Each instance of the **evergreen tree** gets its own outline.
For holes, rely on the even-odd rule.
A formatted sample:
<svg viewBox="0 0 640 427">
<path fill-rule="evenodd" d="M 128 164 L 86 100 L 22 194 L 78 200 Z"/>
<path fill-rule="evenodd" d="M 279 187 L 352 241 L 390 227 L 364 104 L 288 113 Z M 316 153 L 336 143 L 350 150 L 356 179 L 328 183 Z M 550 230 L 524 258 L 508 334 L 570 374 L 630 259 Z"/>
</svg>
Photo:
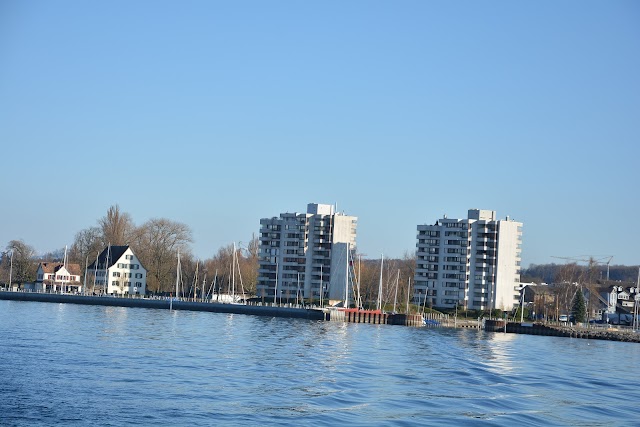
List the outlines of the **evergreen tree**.
<svg viewBox="0 0 640 427">
<path fill-rule="evenodd" d="M 586 306 L 584 297 L 581 289 L 578 289 L 575 294 L 573 300 L 572 309 L 571 313 L 574 317 L 574 321 L 578 323 L 584 323 L 586 320 Z"/>
</svg>

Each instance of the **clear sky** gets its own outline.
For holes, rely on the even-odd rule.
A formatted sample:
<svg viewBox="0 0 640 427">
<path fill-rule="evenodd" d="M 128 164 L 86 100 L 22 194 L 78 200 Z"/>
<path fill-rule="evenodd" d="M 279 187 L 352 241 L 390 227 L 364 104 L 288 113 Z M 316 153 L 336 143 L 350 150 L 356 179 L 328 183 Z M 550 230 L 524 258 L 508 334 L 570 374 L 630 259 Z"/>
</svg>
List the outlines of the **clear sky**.
<svg viewBox="0 0 640 427">
<path fill-rule="evenodd" d="M 383 253 L 398 257 L 415 249 L 416 226 L 444 216 L 464 218 L 469 208 L 491 209 L 524 223 L 522 264 L 563 262 L 550 256 L 613 255 L 613 264 L 640 264 L 640 2 L 636 1 L 230 1 L 34 1 L 0 0 L 0 170 L 2 174 L 0 246 L 19 238 L 43 253 L 72 243 L 76 232 L 93 225 L 115 203 L 139 224 L 158 216 L 189 224 L 194 234 L 193 254 L 205 259 L 233 241 L 247 242 L 258 231 L 260 218 L 305 211 L 307 203 L 337 203 L 339 210 L 358 217 L 358 249 L 372 259 Z"/>
</svg>

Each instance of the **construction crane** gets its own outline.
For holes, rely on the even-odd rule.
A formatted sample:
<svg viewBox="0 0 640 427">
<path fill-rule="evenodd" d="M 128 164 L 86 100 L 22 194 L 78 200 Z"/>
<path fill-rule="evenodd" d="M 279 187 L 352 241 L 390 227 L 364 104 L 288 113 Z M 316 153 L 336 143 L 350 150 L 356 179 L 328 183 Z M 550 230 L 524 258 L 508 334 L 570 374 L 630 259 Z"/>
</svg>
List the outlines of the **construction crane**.
<svg viewBox="0 0 640 427">
<path fill-rule="evenodd" d="M 589 265 L 596 264 L 606 264 L 607 268 L 606 280 L 609 281 L 610 263 L 613 257 L 614 256 L 606 256 L 598 258 L 595 256 L 584 255 L 582 256 L 572 257 L 568 257 L 550 256 L 553 258 L 564 259 L 568 261 L 575 262 L 575 263 L 582 262 L 588 263 Z M 606 262 L 603 261 L 606 260 Z"/>
</svg>

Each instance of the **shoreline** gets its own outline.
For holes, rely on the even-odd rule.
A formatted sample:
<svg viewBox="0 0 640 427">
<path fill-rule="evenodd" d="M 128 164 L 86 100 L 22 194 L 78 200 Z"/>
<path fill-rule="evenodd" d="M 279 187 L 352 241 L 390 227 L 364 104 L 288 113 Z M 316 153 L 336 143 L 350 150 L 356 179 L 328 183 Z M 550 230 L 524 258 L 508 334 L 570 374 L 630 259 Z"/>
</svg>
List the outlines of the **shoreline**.
<svg viewBox="0 0 640 427">
<path fill-rule="evenodd" d="M 261 316 L 308 319 L 309 320 L 325 320 L 325 314 L 322 310 L 313 309 L 286 307 L 276 307 L 260 305 L 228 304 L 213 302 L 196 302 L 170 299 L 125 298 L 106 296 L 92 296 L 65 294 L 57 294 L 26 292 L 0 291 L 0 300 L 58 303 L 65 303 L 87 305 L 146 308 L 154 309 L 199 311 L 207 312 L 241 314 Z"/>
<path fill-rule="evenodd" d="M 604 340 L 626 342 L 640 343 L 640 333 L 629 330 L 622 330 L 615 328 L 599 328 L 597 329 L 574 326 L 564 326 L 548 325 L 540 323 L 505 322 L 504 320 L 485 320 L 485 330 L 490 332 L 499 333 L 511 333 L 533 335 L 564 337 L 570 338 L 589 339 Z"/>
<path fill-rule="evenodd" d="M 235 304 L 212 302 L 199 302 L 170 299 L 126 298 L 107 296 L 95 296 L 26 292 L 0 291 L 0 300 L 31 302 L 60 303 L 157 309 L 197 311 L 286 318 L 293 318 L 322 321 L 343 321 L 347 323 L 396 324 L 405 324 L 405 318 L 400 322 L 363 321 L 348 319 L 343 315 L 332 318 L 330 311 L 317 308 L 283 307 L 264 305 L 257 305 Z M 475 328 L 494 333 L 507 333 L 616 341 L 640 343 L 640 333 L 613 328 L 605 329 L 582 328 L 574 326 L 559 326 L 533 323 L 506 322 L 502 320 L 484 320 L 484 329 L 475 321 L 458 321 L 452 325 L 450 321 L 440 323 L 437 327 L 458 328 Z M 405 326 L 419 326 L 414 323 Z"/>
</svg>

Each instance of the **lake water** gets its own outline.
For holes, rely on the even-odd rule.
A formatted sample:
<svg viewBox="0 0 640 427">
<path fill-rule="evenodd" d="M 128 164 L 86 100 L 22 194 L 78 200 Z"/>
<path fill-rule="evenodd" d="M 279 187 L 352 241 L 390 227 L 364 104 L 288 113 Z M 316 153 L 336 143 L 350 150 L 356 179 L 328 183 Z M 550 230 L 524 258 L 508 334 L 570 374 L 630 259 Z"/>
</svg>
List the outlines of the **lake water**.
<svg viewBox="0 0 640 427">
<path fill-rule="evenodd" d="M 84 426 L 175 425 L 201 426 L 220 425 L 513 425 L 640 426 L 640 344 L 495 333 L 473 330 L 348 324 L 209 313 L 26 302 L 0 301 L 0 425 L 80 425 Z"/>
</svg>

